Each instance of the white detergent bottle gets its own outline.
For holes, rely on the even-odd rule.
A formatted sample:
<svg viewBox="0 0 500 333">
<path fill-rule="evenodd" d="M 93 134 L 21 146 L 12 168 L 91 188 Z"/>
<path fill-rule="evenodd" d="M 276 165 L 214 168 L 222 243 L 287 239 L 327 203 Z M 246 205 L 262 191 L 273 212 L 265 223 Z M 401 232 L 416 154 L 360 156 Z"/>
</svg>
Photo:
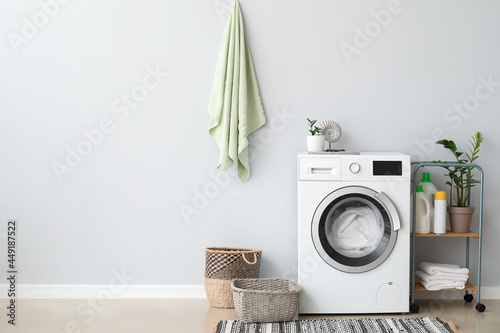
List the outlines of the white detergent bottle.
<svg viewBox="0 0 500 333">
<path fill-rule="evenodd" d="M 428 197 L 431 204 L 431 209 L 430 214 L 431 218 L 430 223 L 430 230 L 433 230 L 434 222 L 434 209 L 435 193 L 438 189 L 431 183 L 430 173 L 424 171 L 420 185 L 422 186 L 424 194 Z"/>
<path fill-rule="evenodd" d="M 431 230 L 430 222 L 431 220 L 431 203 L 429 199 L 425 194 L 421 185 L 417 185 L 416 190 L 415 218 L 415 232 L 418 234 L 429 234 Z"/>
</svg>

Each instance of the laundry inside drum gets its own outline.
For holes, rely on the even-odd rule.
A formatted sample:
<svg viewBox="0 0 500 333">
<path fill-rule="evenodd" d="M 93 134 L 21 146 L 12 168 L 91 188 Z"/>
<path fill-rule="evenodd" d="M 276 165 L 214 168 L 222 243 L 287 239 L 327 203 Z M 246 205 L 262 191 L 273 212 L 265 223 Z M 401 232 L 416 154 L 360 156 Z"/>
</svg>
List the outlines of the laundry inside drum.
<svg viewBox="0 0 500 333">
<path fill-rule="evenodd" d="M 325 225 L 327 238 L 329 243 L 335 251 L 344 256 L 352 258 L 357 258 L 366 256 L 373 252 L 378 247 L 384 236 L 384 220 L 378 208 L 371 202 L 363 198 L 351 198 L 353 197 L 342 200 L 332 207 L 327 216 Z"/>
</svg>

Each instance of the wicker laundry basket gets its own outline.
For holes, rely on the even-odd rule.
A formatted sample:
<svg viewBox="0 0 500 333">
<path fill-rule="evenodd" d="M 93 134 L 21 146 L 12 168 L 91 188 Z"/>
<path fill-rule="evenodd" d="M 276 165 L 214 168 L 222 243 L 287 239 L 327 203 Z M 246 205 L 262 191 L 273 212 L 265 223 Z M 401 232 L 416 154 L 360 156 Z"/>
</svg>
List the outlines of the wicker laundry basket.
<svg viewBox="0 0 500 333">
<path fill-rule="evenodd" d="M 259 274 L 262 250 L 243 248 L 209 247 L 205 249 L 206 256 L 205 279 L 205 291 L 211 306 L 219 308 L 234 308 L 233 293 L 231 289 L 231 280 L 237 278 L 258 278 Z"/>
<path fill-rule="evenodd" d="M 232 280 L 231 286 L 233 293 L 235 307 L 239 318 L 245 322 L 273 322 L 292 321 L 298 309 L 299 298 L 302 289 L 298 283 L 288 279 L 262 278 L 260 279 L 236 279 Z"/>
</svg>

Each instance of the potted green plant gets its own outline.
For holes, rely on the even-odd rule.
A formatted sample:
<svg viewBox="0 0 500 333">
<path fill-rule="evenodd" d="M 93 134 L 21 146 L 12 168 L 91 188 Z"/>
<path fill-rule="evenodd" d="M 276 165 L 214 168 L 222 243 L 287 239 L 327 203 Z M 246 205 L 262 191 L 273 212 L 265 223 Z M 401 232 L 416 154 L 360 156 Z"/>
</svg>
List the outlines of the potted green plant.
<svg viewBox="0 0 500 333">
<path fill-rule="evenodd" d="M 473 214 L 475 209 L 473 206 L 469 206 L 469 197 L 471 189 L 477 182 L 473 177 L 472 171 L 475 167 L 447 166 L 443 167 L 449 171 L 447 175 L 451 179 L 445 183 L 451 186 L 454 199 L 456 205 L 451 205 L 452 199 L 448 208 L 451 231 L 457 233 L 465 233 L 469 232 Z M 451 140 L 444 139 L 436 142 L 452 152 L 457 162 L 463 164 L 472 164 L 479 156 L 480 146 L 484 138 L 482 132 L 477 132 L 470 141 L 469 151 L 465 153 L 464 158 L 464 152 L 458 151 L 456 144 Z"/>
<path fill-rule="evenodd" d="M 315 126 L 317 120 L 311 120 L 308 118 L 306 118 L 310 129 L 309 128 L 310 135 L 307 136 L 307 143 L 308 151 L 313 152 L 322 152 L 324 151 L 325 141 L 325 135 L 322 135 L 322 131 L 320 127 Z"/>
</svg>

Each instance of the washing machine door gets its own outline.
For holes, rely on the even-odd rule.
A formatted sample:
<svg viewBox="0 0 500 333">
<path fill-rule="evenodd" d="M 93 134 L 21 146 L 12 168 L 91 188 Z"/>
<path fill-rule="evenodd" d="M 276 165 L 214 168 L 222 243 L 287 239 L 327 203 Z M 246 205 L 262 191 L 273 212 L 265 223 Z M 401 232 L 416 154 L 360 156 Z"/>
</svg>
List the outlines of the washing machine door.
<svg viewBox="0 0 500 333">
<path fill-rule="evenodd" d="M 315 211 L 312 222 L 312 236 L 314 245 L 319 255 L 330 265 L 336 269 L 350 273 L 359 273 L 371 270 L 383 263 L 389 256 L 396 242 L 397 232 L 400 228 L 400 221 L 395 207 L 391 201 L 385 194 L 366 187 L 358 186 L 347 186 L 334 191 L 324 198 Z"/>
</svg>

